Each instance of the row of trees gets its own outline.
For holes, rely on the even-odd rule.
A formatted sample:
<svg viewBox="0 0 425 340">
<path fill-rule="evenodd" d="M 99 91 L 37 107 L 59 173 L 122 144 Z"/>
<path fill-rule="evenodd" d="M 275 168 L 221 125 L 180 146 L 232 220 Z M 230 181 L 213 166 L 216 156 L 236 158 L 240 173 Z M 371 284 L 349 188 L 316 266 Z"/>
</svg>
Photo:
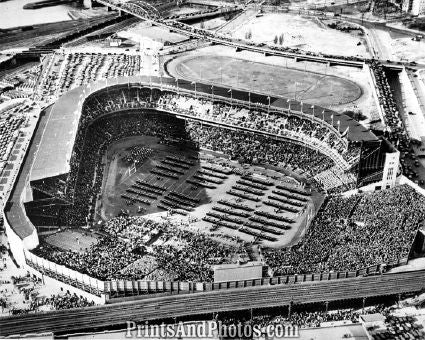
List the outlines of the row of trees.
<svg viewBox="0 0 425 340">
<path fill-rule="evenodd" d="M 284 35 L 282 34 L 278 36 L 276 35 L 274 38 L 274 44 L 277 44 L 282 45 L 284 41 Z"/>
</svg>

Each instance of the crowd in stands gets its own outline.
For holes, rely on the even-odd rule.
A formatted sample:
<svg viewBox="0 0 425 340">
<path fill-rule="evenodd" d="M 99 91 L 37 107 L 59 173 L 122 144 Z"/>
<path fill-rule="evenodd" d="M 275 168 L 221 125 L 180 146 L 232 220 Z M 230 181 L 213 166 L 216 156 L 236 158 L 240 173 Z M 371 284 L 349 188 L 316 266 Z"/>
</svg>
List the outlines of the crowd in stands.
<svg viewBox="0 0 425 340">
<path fill-rule="evenodd" d="M 336 165 L 314 176 L 315 181 L 319 183 L 324 190 L 329 193 L 340 191 L 340 192 L 350 190 L 355 188 L 356 183 L 357 179 L 354 173 L 349 171 L 348 172 L 344 171 Z"/>
<path fill-rule="evenodd" d="M 302 241 L 296 246 L 276 251 L 265 252 L 266 263 L 273 269 L 275 275 L 294 274 L 325 272 L 352 271 L 374 265 L 391 264 L 407 257 L 417 231 L 425 216 L 425 199 L 411 187 L 404 185 L 395 188 L 383 190 L 379 192 L 357 194 L 346 198 L 338 195 L 329 198 L 316 215 Z"/>
<path fill-rule="evenodd" d="M 312 144 L 321 144 L 326 145 L 342 154 L 346 152 L 346 145 L 325 125 L 321 121 L 316 121 L 297 115 L 285 115 L 281 113 L 276 113 L 245 108 L 218 102 L 213 103 L 202 99 L 197 99 L 182 95 L 169 94 L 161 96 L 159 103 L 159 107 L 164 107 L 173 111 L 188 111 L 193 115 L 206 120 L 217 121 L 230 125 L 281 136 L 292 137 L 308 138 Z"/>
<path fill-rule="evenodd" d="M 68 177 L 67 195 L 74 198 L 74 203 L 71 207 L 65 208 L 63 215 L 63 225 L 83 225 L 87 223 L 86 219 L 89 213 L 89 219 L 94 213 L 94 206 L 102 184 L 103 173 L 102 158 L 109 144 L 126 137 L 137 135 L 144 135 L 155 136 L 160 138 L 179 139 L 185 137 L 184 125 L 179 122 L 177 118 L 168 115 L 151 113 L 144 113 L 124 112 L 117 117 L 106 116 L 89 127 L 89 133 L 85 134 L 85 130 L 79 128 L 75 142 L 73 154 L 71 158 L 71 170 Z M 84 124 L 84 121 L 79 123 Z"/>
<path fill-rule="evenodd" d="M 313 220 L 305 236 L 299 244 L 283 249 L 263 252 L 266 263 L 275 275 L 347 271 L 353 271 L 370 266 L 391 265 L 407 257 L 417 231 L 425 216 L 425 199 L 408 185 L 404 185 L 374 193 L 360 193 L 349 197 L 333 196 L 328 199 Z M 107 221 L 103 229 L 105 234 L 84 253 L 65 251 L 43 243 L 35 253 L 52 261 L 103 280 L 116 279 L 134 279 L 198 281 L 212 281 L 212 265 L 228 262 L 232 253 L 239 251 L 222 245 L 202 234 L 195 234 L 182 230 L 167 223 L 160 224 L 137 217 L 122 216 Z M 148 265 L 140 267 L 131 265 L 137 261 L 141 264 L 147 254 L 149 259 Z"/>
<path fill-rule="evenodd" d="M 359 316 L 368 314 L 381 313 L 386 316 L 390 313 L 391 309 L 381 304 L 377 304 L 377 305 L 360 309 L 352 309 L 354 308 L 332 310 L 328 311 L 322 310 L 308 311 L 310 310 L 298 310 L 292 311 L 289 316 L 287 312 L 285 316 L 276 311 L 277 312 L 271 312 L 266 310 L 259 315 L 255 315 L 251 318 L 246 318 L 240 313 L 231 312 L 223 313 L 219 318 L 225 325 L 235 324 L 238 322 L 258 326 L 262 328 L 274 324 L 294 325 L 300 328 L 310 328 L 323 326 L 323 323 L 330 322 L 347 321 L 351 323 L 359 323 L 360 321 Z"/>
<path fill-rule="evenodd" d="M 137 92 L 133 89 L 101 98 L 97 97 L 91 104 L 96 111 L 112 111 L 118 109 L 133 107 L 139 105 L 156 106 L 177 112 L 181 112 L 201 118 L 243 128 L 255 130 L 274 135 L 279 135 L 283 137 L 296 139 L 312 145 L 328 154 L 336 151 L 349 163 L 353 162 L 358 158 L 359 148 L 351 146 L 347 149 L 346 142 L 326 125 L 318 121 L 302 118 L 295 114 L 278 114 L 271 112 L 249 109 L 217 102 L 213 102 L 187 96 L 164 92 L 151 94 L 143 90 Z M 141 61 L 139 55 L 91 53 L 67 53 L 62 56 L 63 60 L 56 66 L 61 70 L 55 74 L 54 72 L 42 78 L 40 94 L 44 97 L 49 97 L 52 88 L 57 90 L 56 96 L 61 94 L 70 89 L 96 79 L 120 76 L 131 76 L 137 74 Z"/>
<path fill-rule="evenodd" d="M 383 66 L 378 61 L 373 61 L 369 64 L 373 73 L 377 87 L 379 100 L 384 116 L 384 121 L 387 127 L 386 132 L 388 140 L 401 151 L 405 151 L 409 149 L 409 139 L 396 103 Z"/>
<path fill-rule="evenodd" d="M 288 166 L 294 169 L 300 169 L 304 172 L 309 173 L 316 173 L 331 167 L 333 163 L 329 158 L 315 151 L 304 146 L 289 142 L 277 141 L 271 137 L 259 135 L 254 133 L 238 131 L 211 126 L 206 129 L 204 124 L 193 122 L 187 122 L 188 130 L 192 140 L 197 141 L 199 145 L 205 148 L 216 151 L 220 151 L 243 163 L 258 163 Z"/>
<path fill-rule="evenodd" d="M 237 247 L 224 245 L 203 234 L 197 234 L 179 229 L 168 222 L 160 223 L 138 217 L 119 216 L 106 222 L 102 231 L 104 235 L 86 251 L 82 252 L 65 251 L 47 243 L 44 243 L 34 250 L 35 254 L 56 263 L 89 275 L 102 280 L 121 279 L 135 279 L 195 281 L 212 281 L 214 264 L 228 263 L 235 254 L 244 251 Z M 145 259 L 149 259 L 147 265 L 141 265 Z"/>
<path fill-rule="evenodd" d="M 206 100 L 164 91 L 132 88 L 128 90 L 111 90 L 108 95 L 104 93 L 94 98 L 89 98 L 86 102 L 84 109 L 85 113 L 83 119 L 91 119 L 105 112 L 111 112 L 126 108 L 149 107 L 156 107 L 206 120 L 241 128 L 262 132 L 273 135 L 279 135 L 283 137 L 295 138 L 297 140 L 310 141 L 310 144 L 335 150 L 345 156 L 347 163 L 358 157 L 359 148 L 351 148 L 347 151 L 345 142 L 324 124 L 306 118 L 302 118 L 295 114 L 286 116 L 281 113 L 253 110 L 223 103 Z"/>
<path fill-rule="evenodd" d="M 299 143 L 282 140 L 248 131 L 239 131 L 224 127 L 220 128 L 190 121 L 184 122 L 170 115 L 133 110 L 142 107 L 168 106 L 175 110 L 176 100 L 172 96 L 156 90 L 132 88 L 126 91 L 113 89 L 88 98 L 84 105 L 70 162 L 71 170 L 68 176 L 66 194 L 74 203 L 71 208 L 63 207 L 61 225 L 84 225 L 91 221 L 102 181 L 103 171 L 102 158 L 109 144 L 117 140 L 134 135 L 144 135 L 155 136 L 165 140 L 189 141 L 199 147 L 222 152 L 243 163 L 263 163 L 286 166 L 311 176 L 331 168 L 335 164 L 330 158 Z M 232 109 L 227 109 L 224 105 L 207 102 L 199 114 L 219 111 L 214 115 L 224 120 L 235 115 Z M 287 119 L 287 125 L 295 131 L 310 126 L 307 132 L 316 133 L 309 120 L 303 121 L 295 116 Z M 122 111 L 117 117 L 106 116 L 89 126 L 90 122 L 102 113 Z M 246 118 L 234 122 L 235 126 L 256 119 L 254 113 L 244 112 Z M 249 123 L 258 130 L 266 119 L 265 115 L 258 124 Z M 179 96 L 176 102 L 181 102 Z M 240 109 L 239 116 L 243 116 Z M 329 136 L 330 132 L 324 134 Z M 185 109 L 184 104 L 181 110 Z"/>
</svg>

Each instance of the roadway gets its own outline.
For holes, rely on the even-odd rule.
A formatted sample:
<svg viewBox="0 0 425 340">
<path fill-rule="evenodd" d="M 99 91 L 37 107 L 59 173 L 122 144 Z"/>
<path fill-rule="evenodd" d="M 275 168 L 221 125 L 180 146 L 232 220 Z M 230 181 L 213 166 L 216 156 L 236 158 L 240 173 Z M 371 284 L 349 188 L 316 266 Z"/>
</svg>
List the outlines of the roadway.
<svg viewBox="0 0 425 340">
<path fill-rule="evenodd" d="M 141 322 L 147 320 L 160 320 L 178 317 L 208 314 L 217 312 L 242 310 L 298 304 L 327 302 L 382 296 L 395 295 L 410 292 L 418 292 L 425 288 L 425 270 L 417 271 L 330 281 L 309 282 L 290 284 L 255 287 L 198 293 L 190 295 L 173 295 L 92 307 L 6 317 L 0 318 L 0 336 L 18 335 L 47 332 L 72 332 L 123 325 L 127 321 Z"/>
<path fill-rule="evenodd" d="M 240 40 L 236 40 L 228 37 L 218 36 L 207 30 L 200 29 L 172 20 L 166 20 L 150 17 L 140 9 L 140 13 L 136 13 L 135 9 L 123 7 L 122 5 L 111 0 L 97 0 L 99 3 L 130 14 L 139 17 L 140 19 L 148 21 L 155 25 L 161 26 L 173 31 L 196 38 L 205 39 L 218 44 L 229 46 L 242 50 L 247 50 L 260 53 L 267 55 L 283 56 L 293 58 L 297 60 L 304 60 L 325 63 L 329 63 L 332 65 L 342 65 L 363 68 L 364 60 L 352 60 L 348 58 L 343 58 L 313 55 L 315 54 L 306 51 L 303 53 L 285 51 L 271 48 L 265 44 L 259 44 L 259 45 Z"/>
</svg>

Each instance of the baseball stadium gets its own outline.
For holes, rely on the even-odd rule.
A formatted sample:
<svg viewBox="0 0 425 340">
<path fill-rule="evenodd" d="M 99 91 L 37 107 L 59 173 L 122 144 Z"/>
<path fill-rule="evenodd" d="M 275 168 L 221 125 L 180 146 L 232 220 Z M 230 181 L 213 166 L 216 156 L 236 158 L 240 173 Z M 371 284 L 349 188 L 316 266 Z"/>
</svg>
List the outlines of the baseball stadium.
<svg viewBox="0 0 425 340">
<path fill-rule="evenodd" d="M 10 249 L 16 263 L 26 269 L 29 276 L 60 287 L 99 306 L 83 305 L 84 309 L 43 313 L 38 324 L 28 315 L 2 318 L 0 335 L 10 335 L 23 323 L 31 332 L 84 330 L 122 324 L 119 316 L 126 312 L 134 321 L 165 320 L 211 313 L 228 313 L 250 309 L 272 308 L 303 306 L 355 301 L 420 292 L 425 288 L 421 263 L 425 248 L 424 239 L 425 196 L 409 164 L 411 142 L 392 96 L 384 62 L 371 58 L 343 57 L 274 48 L 229 38 L 162 17 L 156 8 L 134 1 L 129 3 L 101 2 L 170 29 L 172 33 L 210 40 L 214 45 L 162 58 L 161 64 L 153 54 L 57 50 L 44 59 L 36 97 L 45 100 L 5 203 L 3 218 Z M 339 109 L 348 105 L 368 105 L 368 100 L 375 102 L 377 112 L 367 128 L 350 113 Z M 251 60 L 247 54 L 259 51 L 287 61 L 285 67 Z M 239 58 L 229 56 L 231 52 L 210 54 L 218 43 L 245 51 Z M 147 62 L 162 70 L 148 75 L 141 72 Z M 66 322 L 74 313 L 82 323 L 77 327 Z M 354 77 L 343 76 L 349 68 Z"/>
</svg>

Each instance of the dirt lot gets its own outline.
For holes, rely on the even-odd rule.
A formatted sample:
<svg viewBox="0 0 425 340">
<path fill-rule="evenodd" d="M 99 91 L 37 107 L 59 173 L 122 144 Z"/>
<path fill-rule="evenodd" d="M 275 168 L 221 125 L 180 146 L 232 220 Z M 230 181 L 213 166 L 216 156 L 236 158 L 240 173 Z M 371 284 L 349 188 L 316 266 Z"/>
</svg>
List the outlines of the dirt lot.
<svg viewBox="0 0 425 340">
<path fill-rule="evenodd" d="M 170 33 L 166 28 L 156 26 L 152 26 L 144 22 L 140 23 L 126 30 L 121 31 L 117 33 L 118 37 L 122 37 L 133 41 L 137 43 L 144 37 L 146 37 L 160 43 L 164 43 L 167 41 L 173 43 L 178 43 L 187 39 L 187 37 L 183 35 L 176 33 Z"/>
<path fill-rule="evenodd" d="M 283 35 L 283 46 L 298 48 L 315 52 L 340 55 L 370 57 L 365 44 L 363 43 L 362 38 L 354 33 L 344 33 L 335 29 L 331 29 L 316 20 L 294 14 L 284 13 L 268 13 L 261 16 L 252 18 L 249 22 L 233 32 L 233 37 L 244 39 L 247 32 L 252 34 L 251 41 L 273 44 L 275 36 Z M 362 44 L 358 45 L 359 41 Z"/>
</svg>

